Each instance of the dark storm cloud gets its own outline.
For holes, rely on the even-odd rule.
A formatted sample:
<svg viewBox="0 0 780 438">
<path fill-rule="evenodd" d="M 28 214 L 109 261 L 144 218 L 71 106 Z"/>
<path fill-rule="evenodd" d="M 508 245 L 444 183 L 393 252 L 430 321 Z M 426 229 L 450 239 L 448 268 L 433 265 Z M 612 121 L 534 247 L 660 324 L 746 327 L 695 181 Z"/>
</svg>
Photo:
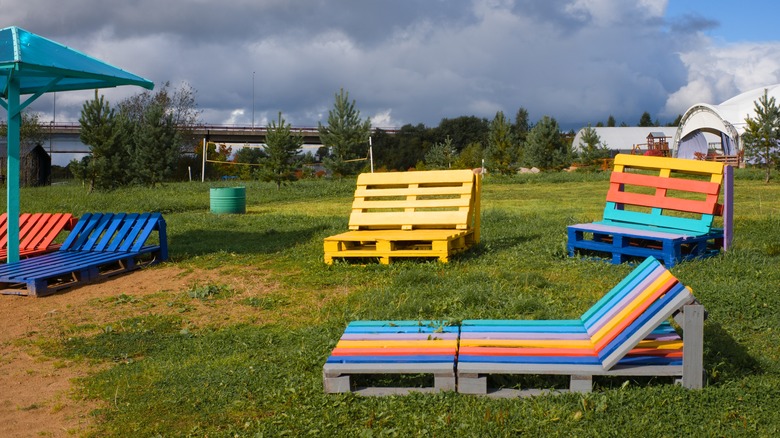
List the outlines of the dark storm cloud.
<svg viewBox="0 0 780 438">
<path fill-rule="evenodd" d="M 373 117 L 379 126 L 398 126 L 405 123 L 436 125 L 442 118 L 469 115 L 491 118 L 500 110 L 512 118 L 519 107 L 528 109 L 532 120 L 551 114 L 567 129 L 605 120 L 610 115 L 634 125 L 643 111 L 671 119 L 705 93 L 716 96 L 730 91 L 720 74 L 735 76 L 743 73 L 730 71 L 738 55 L 729 54 L 727 63 L 699 32 L 716 23 L 690 16 L 666 23 L 664 0 L 547 0 L 231 0 L 219 2 L 198 0 L 104 2 L 96 0 L 0 0 L 4 26 L 18 25 L 160 83 L 169 81 L 175 86 L 185 81 L 197 91 L 197 100 L 207 123 L 251 123 L 253 111 L 259 125 L 282 111 L 286 119 L 297 126 L 313 126 L 325 118 L 340 87 L 348 91 L 364 117 Z M 57 97 L 57 119 L 77 119 L 82 101 L 90 95 L 63 93 Z M 127 87 L 104 91 L 112 102 L 139 91 Z M 32 108 L 44 112 L 54 105 L 46 97 Z M 763 59 L 760 71 L 772 71 Z"/>
</svg>

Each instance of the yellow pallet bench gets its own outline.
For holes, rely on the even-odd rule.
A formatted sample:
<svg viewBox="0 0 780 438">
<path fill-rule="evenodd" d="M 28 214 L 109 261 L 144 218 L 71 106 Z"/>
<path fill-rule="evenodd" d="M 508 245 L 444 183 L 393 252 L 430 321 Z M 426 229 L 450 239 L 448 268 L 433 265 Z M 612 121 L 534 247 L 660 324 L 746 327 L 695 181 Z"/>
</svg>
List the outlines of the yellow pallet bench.
<svg viewBox="0 0 780 438">
<path fill-rule="evenodd" d="M 451 255 L 464 251 L 479 242 L 480 214 L 480 179 L 470 170 L 447 170 L 380 173 L 366 173 L 359 175 L 349 222 L 350 231 L 324 238 L 324 261 L 332 265 L 334 258 L 377 258 L 383 264 L 389 264 L 392 258 L 407 257 L 431 257 L 447 263 Z"/>
</svg>

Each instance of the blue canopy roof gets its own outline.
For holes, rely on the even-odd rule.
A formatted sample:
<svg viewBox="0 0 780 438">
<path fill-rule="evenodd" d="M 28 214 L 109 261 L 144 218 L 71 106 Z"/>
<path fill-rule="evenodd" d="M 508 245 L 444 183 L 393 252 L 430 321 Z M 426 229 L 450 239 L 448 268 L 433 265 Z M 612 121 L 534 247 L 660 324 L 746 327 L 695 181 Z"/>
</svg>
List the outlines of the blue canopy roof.
<svg viewBox="0 0 780 438">
<path fill-rule="evenodd" d="M 153 82 L 93 58 L 73 49 L 17 27 L 8 27 L 0 30 L 0 96 L 7 98 L 9 75 L 19 78 L 19 92 L 23 95 L 57 91 L 80 90 L 113 87 L 124 85 L 136 85 L 149 89 L 153 89 Z"/>
<path fill-rule="evenodd" d="M 60 44 L 17 27 L 0 28 L 0 105 L 7 110 L 7 237 L 7 260 L 9 264 L 19 260 L 19 152 L 21 113 L 23 109 L 43 94 L 49 92 L 92 89 L 114 87 L 124 85 L 134 85 L 152 89 L 153 83 L 143 78 L 93 58 Z M 23 103 L 20 99 L 20 95 L 31 95 Z"/>
</svg>

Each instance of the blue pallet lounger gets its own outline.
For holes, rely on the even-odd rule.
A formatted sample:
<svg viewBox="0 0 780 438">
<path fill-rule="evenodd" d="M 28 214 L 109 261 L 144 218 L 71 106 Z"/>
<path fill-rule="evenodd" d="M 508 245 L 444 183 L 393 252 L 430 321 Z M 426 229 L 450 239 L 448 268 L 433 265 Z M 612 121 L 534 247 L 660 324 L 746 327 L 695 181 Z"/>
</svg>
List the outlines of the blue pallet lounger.
<svg viewBox="0 0 780 438">
<path fill-rule="evenodd" d="M 93 213 L 82 216 L 61 246 L 57 251 L 37 257 L 0 266 L 0 291 L 4 294 L 39 296 L 49 295 L 61 289 L 99 280 L 103 278 L 167 260 L 168 256 L 167 238 L 165 222 L 160 213 L 127 214 L 123 213 Z M 158 243 L 146 243 L 156 231 Z"/>
<path fill-rule="evenodd" d="M 457 366 L 458 392 L 484 395 L 488 392 L 486 376 L 490 374 L 506 375 L 513 374 L 570 375 L 572 391 L 587 392 L 592 388 L 592 375 L 647 376 L 667 376 L 680 377 L 685 388 L 700 388 L 703 384 L 703 308 L 695 302 L 690 290 L 684 286 L 654 258 L 649 257 L 579 319 L 550 321 L 494 320 L 466 320 L 462 322 Z M 685 343 L 666 320 L 679 313 L 685 337 Z"/>
<path fill-rule="evenodd" d="M 323 380 L 326 393 L 352 392 L 350 376 L 357 374 L 434 374 L 434 388 L 365 388 L 355 391 L 364 395 L 378 395 L 403 394 L 413 391 L 426 392 L 452 390 L 456 390 L 455 373 L 455 361 L 457 349 L 458 326 L 450 326 L 441 321 L 353 321 L 348 326 L 323 367 Z"/>
<path fill-rule="evenodd" d="M 733 176 L 731 168 L 722 163 L 661 157 L 618 154 L 615 159 L 602 220 L 569 226 L 567 249 L 571 257 L 580 254 L 608 257 L 615 264 L 653 256 L 670 268 L 681 261 L 712 256 L 728 249 L 733 235 Z M 719 215 L 723 216 L 723 228 L 714 227 L 714 218 Z M 723 204 L 718 202 L 723 187 Z"/>
</svg>

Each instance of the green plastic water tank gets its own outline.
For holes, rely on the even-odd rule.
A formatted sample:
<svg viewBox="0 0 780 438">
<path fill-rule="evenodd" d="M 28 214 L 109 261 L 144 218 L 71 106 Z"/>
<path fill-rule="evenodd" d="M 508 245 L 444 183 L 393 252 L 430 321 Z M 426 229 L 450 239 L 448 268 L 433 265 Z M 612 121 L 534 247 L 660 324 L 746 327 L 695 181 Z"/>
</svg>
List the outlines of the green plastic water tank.
<svg viewBox="0 0 780 438">
<path fill-rule="evenodd" d="M 210 209 L 211 213 L 220 214 L 242 214 L 246 213 L 246 192 L 245 187 L 230 187 L 226 188 L 210 188 Z"/>
</svg>

